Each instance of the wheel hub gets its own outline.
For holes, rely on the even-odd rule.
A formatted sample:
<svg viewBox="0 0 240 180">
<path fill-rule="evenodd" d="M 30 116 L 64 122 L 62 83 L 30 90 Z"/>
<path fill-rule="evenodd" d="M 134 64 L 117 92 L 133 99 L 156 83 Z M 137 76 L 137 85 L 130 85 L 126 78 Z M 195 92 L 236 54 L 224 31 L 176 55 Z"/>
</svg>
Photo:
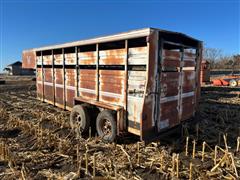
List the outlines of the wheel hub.
<svg viewBox="0 0 240 180">
<path fill-rule="evenodd" d="M 102 128 L 104 135 L 110 135 L 112 133 L 111 128 L 111 124 L 109 120 L 105 119 L 104 120 Z"/>
<path fill-rule="evenodd" d="M 75 117 L 77 128 L 80 128 L 81 126 L 81 118 L 80 114 L 77 113 Z"/>
</svg>

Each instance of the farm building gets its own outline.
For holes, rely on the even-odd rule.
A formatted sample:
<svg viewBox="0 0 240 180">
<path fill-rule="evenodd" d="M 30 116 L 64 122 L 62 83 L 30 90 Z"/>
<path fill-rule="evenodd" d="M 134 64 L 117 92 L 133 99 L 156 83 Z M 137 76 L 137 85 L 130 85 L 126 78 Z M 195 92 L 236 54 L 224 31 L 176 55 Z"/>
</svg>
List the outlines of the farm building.
<svg viewBox="0 0 240 180">
<path fill-rule="evenodd" d="M 33 75 L 35 74 L 35 70 L 33 69 L 23 69 L 22 66 L 22 62 L 18 61 L 17 61 L 13 63 L 8 65 L 5 69 L 4 67 L 4 72 L 5 70 L 8 74 L 9 75 Z"/>
</svg>

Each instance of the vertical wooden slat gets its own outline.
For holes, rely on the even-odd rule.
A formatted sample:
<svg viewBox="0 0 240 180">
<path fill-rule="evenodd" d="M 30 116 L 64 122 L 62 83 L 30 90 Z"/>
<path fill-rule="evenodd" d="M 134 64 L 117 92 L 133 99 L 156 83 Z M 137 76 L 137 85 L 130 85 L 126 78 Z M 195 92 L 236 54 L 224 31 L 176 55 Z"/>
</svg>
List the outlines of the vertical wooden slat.
<svg viewBox="0 0 240 180">
<path fill-rule="evenodd" d="M 161 85 L 160 87 L 161 79 L 162 66 L 163 57 L 162 59 L 163 49 L 163 44 L 164 40 L 163 39 L 159 37 L 159 31 L 158 33 L 158 37 L 157 39 L 158 43 L 155 43 L 159 45 L 156 47 L 158 52 L 157 62 L 157 70 L 156 82 L 156 86 L 155 93 L 156 91 L 155 98 L 155 112 L 154 110 L 155 118 L 155 124 L 158 128 L 158 131 L 160 131 L 160 127 L 158 126 L 161 116 L 160 105 L 161 107 L 160 101 Z"/>
<path fill-rule="evenodd" d="M 182 105 L 183 107 L 182 100 L 182 95 L 183 87 L 184 79 L 183 68 L 184 52 L 184 47 L 182 46 L 180 50 L 181 54 L 180 64 L 179 73 L 179 79 L 178 94 L 179 95 L 178 100 L 178 116 L 179 120 L 178 118 L 179 122 L 178 122 L 179 124 L 182 118 L 182 112 L 183 108 Z"/>
<path fill-rule="evenodd" d="M 38 77 L 37 79 L 38 75 L 38 72 L 39 74 L 37 66 L 38 62 L 37 55 L 37 51 L 35 51 L 35 59 L 36 57 L 35 62 L 36 60 L 35 64 L 35 68 L 36 72 L 35 70 L 36 75 L 36 79 L 35 83 L 37 91 L 37 98 L 38 96 L 38 91 L 39 93 L 38 86 Z"/>
<path fill-rule="evenodd" d="M 125 87 L 124 93 L 125 91 L 124 98 L 124 108 L 125 112 L 124 116 L 126 117 L 123 117 L 124 122 L 123 123 L 123 127 L 120 129 L 122 130 L 127 127 L 127 123 L 128 115 L 127 111 L 128 105 L 128 54 L 129 50 L 128 45 L 128 40 L 125 40 L 125 51 L 126 55 L 125 64 L 125 84 L 124 89 Z"/>
<path fill-rule="evenodd" d="M 44 74 L 43 61 L 43 53 L 41 50 L 41 62 L 42 76 L 42 101 L 44 101 Z"/>
<path fill-rule="evenodd" d="M 195 102 L 195 110 L 196 112 L 196 110 L 198 107 L 198 102 L 200 98 L 201 89 L 200 86 L 200 70 L 202 59 L 202 43 L 199 43 L 197 48 L 196 51 L 196 65 L 195 72 L 196 70 L 195 74 L 196 72 L 195 77 L 195 84 L 196 82 L 195 87 L 196 85 L 195 90 L 195 99 L 193 100 L 195 100 L 194 104 Z M 195 115 L 195 111 L 194 113 Z"/>
<path fill-rule="evenodd" d="M 63 99 L 64 103 L 63 101 L 64 109 L 66 109 L 66 83 L 65 72 L 66 74 L 65 69 L 65 55 L 64 48 L 62 48 L 62 54 L 63 58 L 62 56 L 63 60 Z"/>
<path fill-rule="evenodd" d="M 52 85 L 53 91 L 53 103 L 55 107 L 56 98 L 55 95 L 55 74 L 54 70 L 55 72 L 54 67 L 54 52 L 52 49 L 52 81 L 53 87 Z"/>
<path fill-rule="evenodd" d="M 78 54 L 78 47 L 75 47 L 76 61 L 76 77 L 75 81 L 76 81 L 75 85 L 76 89 L 75 92 L 75 96 L 77 96 L 78 98 L 79 94 L 79 64 L 78 59 L 79 61 Z"/>
<path fill-rule="evenodd" d="M 97 78 L 96 76 L 97 82 L 96 81 L 97 88 L 96 92 L 97 90 L 97 95 L 96 100 L 99 101 L 99 88 L 100 90 L 99 84 L 100 86 L 99 81 L 99 44 L 96 44 L 97 59 L 96 68 L 96 74 Z"/>
</svg>

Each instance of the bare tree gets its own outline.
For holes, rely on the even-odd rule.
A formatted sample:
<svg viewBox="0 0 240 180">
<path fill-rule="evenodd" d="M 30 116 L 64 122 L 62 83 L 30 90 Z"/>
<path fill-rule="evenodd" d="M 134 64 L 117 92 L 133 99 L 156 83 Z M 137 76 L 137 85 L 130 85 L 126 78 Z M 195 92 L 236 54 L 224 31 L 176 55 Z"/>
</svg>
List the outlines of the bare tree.
<svg viewBox="0 0 240 180">
<path fill-rule="evenodd" d="M 220 56 L 219 60 L 216 61 L 214 65 L 216 66 L 213 68 L 218 69 L 232 69 L 233 67 L 233 62 L 232 58 L 233 60 L 232 56 L 225 55 L 221 57 Z"/>
<path fill-rule="evenodd" d="M 239 67 L 240 65 L 240 54 L 237 54 L 233 56 L 233 65 L 237 67 Z"/>
<path fill-rule="evenodd" d="M 222 56 L 222 51 L 221 49 L 213 48 L 204 48 L 203 53 L 203 58 L 206 60 L 210 62 L 210 66 L 211 68 L 215 68 L 215 64 Z"/>
</svg>

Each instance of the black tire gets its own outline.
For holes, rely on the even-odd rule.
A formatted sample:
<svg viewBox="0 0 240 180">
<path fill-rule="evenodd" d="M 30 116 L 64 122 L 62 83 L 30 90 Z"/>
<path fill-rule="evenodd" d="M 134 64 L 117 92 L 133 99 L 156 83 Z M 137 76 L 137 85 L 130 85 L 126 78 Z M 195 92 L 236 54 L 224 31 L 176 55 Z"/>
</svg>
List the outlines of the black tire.
<svg viewBox="0 0 240 180">
<path fill-rule="evenodd" d="M 72 110 L 70 116 L 70 126 L 78 133 L 84 134 L 84 133 L 88 132 L 90 125 L 90 120 L 89 113 L 85 104 L 81 105 L 75 105 Z"/>
<path fill-rule="evenodd" d="M 113 142 L 115 140 L 117 132 L 117 129 L 115 117 L 113 113 L 111 111 L 107 110 L 102 110 L 97 117 L 96 124 L 96 128 L 99 136 L 106 142 Z"/>
</svg>

